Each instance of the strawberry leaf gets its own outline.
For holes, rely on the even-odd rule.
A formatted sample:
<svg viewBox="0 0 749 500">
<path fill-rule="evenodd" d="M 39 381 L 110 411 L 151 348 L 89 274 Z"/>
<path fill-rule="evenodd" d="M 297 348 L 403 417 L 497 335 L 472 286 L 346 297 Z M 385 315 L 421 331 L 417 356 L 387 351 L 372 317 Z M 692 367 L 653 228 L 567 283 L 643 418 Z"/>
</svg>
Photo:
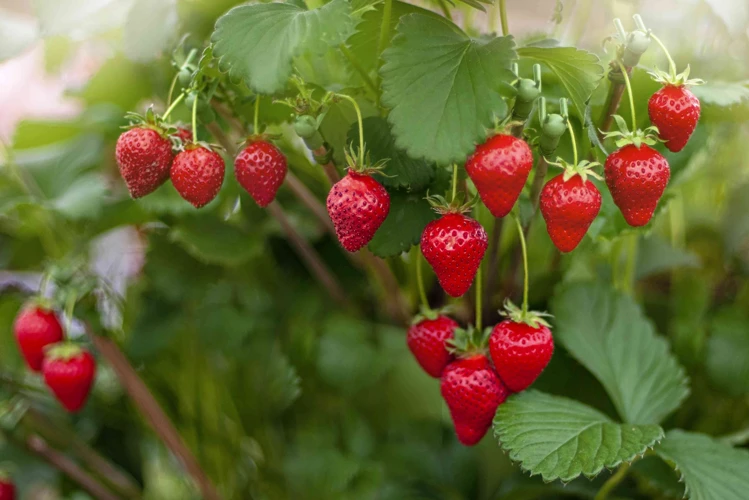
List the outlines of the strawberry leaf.
<svg viewBox="0 0 749 500">
<path fill-rule="evenodd" d="M 529 390 L 512 396 L 498 408 L 494 421 L 494 434 L 504 450 L 508 451 L 511 459 L 520 462 L 521 467 L 532 475 L 540 474 L 544 481 L 562 480 L 569 481 L 581 475 L 593 478 L 605 468 L 614 468 L 624 462 L 630 462 L 644 453 L 663 437 L 663 431 L 659 425 L 633 425 L 616 423 L 599 411 L 571 399 L 547 394 L 534 390 Z"/>
<path fill-rule="evenodd" d="M 611 398 L 619 414 L 626 422 L 636 424 L 650 424 L 659 423 L 678 406 L 689 393 L 686 374 L 675 358 L 669 351 L 667 342 L 657 335 L 652 324 L 644 315 L 639 306 L 629 297 L 614 291 L 602 285 L 586 284 L 575 284 L 563 291 L 554 301 L 552 310 L 556 319 L 555 337 L 561 341 L 565 348 L 601 382 Z"/>
<path fill-rule="evenodd" d="M 507 115 L 507 106 L 500 91 L 504 87 L 510 93 L 509 83 L 515 78 L 508 67 L 516 57 L 513 37 L 472 39 L 449 20 L 418 14 L 410 14 L 402 17 L 390 47 L 383 55 L 385 63 L 380 71 L 383 81 L 383 103 L 391 108 L 389 118 L 398 147 L 405 149 L 409 155 L 444 164 L 464 160 L 477 144 L 483 142 L 495 117 L 502 119 Z"/>
<path fill-rule="evenodd" d="M 426 200 L 424 192 L 413 193 L 395 192 L 390 191 L 390 210 L 387 217 L 368 246 L 369 250 L 379 257 L 391 257 L 409 250 L 412 245 L 418 244 L 425 226 L 437 217 L 437 215 Z"/>
</svg>

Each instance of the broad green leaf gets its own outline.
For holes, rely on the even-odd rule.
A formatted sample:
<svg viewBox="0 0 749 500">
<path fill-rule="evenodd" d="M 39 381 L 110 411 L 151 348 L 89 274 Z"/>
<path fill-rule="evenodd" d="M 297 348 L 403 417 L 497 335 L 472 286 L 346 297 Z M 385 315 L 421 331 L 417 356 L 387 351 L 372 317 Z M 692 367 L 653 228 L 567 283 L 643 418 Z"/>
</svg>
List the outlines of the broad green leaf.
<svg viewBox="0 0 749 500">
<path fill-rule="evenodd" d="M 649 237 L 641 238 L 637 253 L 636 276 L 639 279 L 648 276 L 679 268 L 696 268 L 700 266 L 700 261 L 698 256 L 687 250 L 674 247 L 664 239 L 652 233 Z"/>
<path fill-rule="evenodd" d="M 135 0 L 135 1 L 126 18 L 123 32 L 123 51 L 129 59 L 140 62 L 147 62 L 159 57 L 172 41 L 176 32 L 178 17 L 176 0 Z"/>
<path fill-rule="evenodd" d="M 663 437 L 663 430 L 657 425 L 636 425 L 616 423 L 597 410 L 571 399 L 549 395 L 533 389 L 510 397 L 504 404 L 500 405 L 494 420 L 494 434 L 511 459 L 520 462 L 521 467 L 532 475 L 540 474 L 545 481 L 561 480 L 569 481 L 582 474 L 589 477 L 596 476 L 604 467 L 613 468 L 644 453 Z"/>
<path fill-rule="evenodd" d="M 509 64 L 516 59 L 513 37 L 471 39 L 449 20 L 418 14 L 410 14 L 402 17 L 390 46 L 382 56 L 385 62 L 381 70 L 383 85 L 383 103 L 392 109 L 389 115 L 397 145 L 413 157 L 422 157 L 439 164 L 461 161 L 487 136 L 487 128 L 492 125 L 494 117 L 503 118 L 507 112 L 507 106 L 500 92 L 514 77 L 509 70 Z"/>
<path fill-rule="evenodd" d="M 731 396 L 738 397 L 749 393 L 749 323 L 744 315 L 736 309 L 730 309 L 719 314 L 713 321 L 711 327 L 711 334 L 707 343 L 707 350 L 705 365 L 707 372 L 713 384 Z"/>
<path fill-rule="evenodd" d="M 522 58 L 526 58 L 544 64 L 558 77 L 582 117 L 588 100 L 604 75 L 604 70 L 597 55 L 584 50 L 571 47 L 543 47 L 529 46 L 518 49 L 518 55 Z"/>
<path fill-rule="evenodd" d="M 391 205 L 388 216 L 369 244 L 367 248 L 379 257 L 388 257 L 397 255 L 409 250 L 412 245 L 418 244 L 425 226 L 438 216 L 425 199 L 426 195 L 424 191 L 415 193 L 390 192 Z"/>
<path fill-rule="evenodd" d="M 739 82 L 732 82 L 710 81 L 704 84 L 689 88 L 699 99 L 702 104 L 723 107 L 731 106 L 741 104 L 749 100 L 749 81 Z"/>
<path fill-rule="evenodd" d="M 231 266 L 239 265 L 262 253 L 263 240 L 255 233 L 252 238 L 250 233 L 235 226 L 224 223 L 214 216 L 202 215 L 197 217 L 184 220 L 177 225 L 171 232 L 171 238 L 182 246 L 194 257 L 207 263 Z"/>
<path fill-rule="evenodd" d="M 102 207 L 102 202 L 108 190 L 107 184 L 105 180 L 101 175 L 94 173 L 90 173 L 77 178 L 61 195 L 50 201 L 51 207 L 59 213 L 73 219 L 91 219 L 98 216 Z"/>
<path fill-rule="evenodd" d="M 629 297 L 600 284 L 577 284 L 569 287 L 555 298 L 552 309 L 556 319 L 555 337 L 561 341 L 570 354 L 595 375 L 607 391 L 623 420 L 635 424 L 658 424 L 669 414 L 678 407 L 689 392 L 686 374 L 670 351 L 666 340 L 657 335 L 652 324 L 644 315 L 640 307 Z"/>
<path fill-rule="evenodd" d="M 271 95 L 284 89 L 292 70 L 292 59 L 305 51 L 322 52 L 329 46 L 337 45 L 345 41 L 350 34 L 354 24 L 349 3 L 345 0 L 334 0 L 318 9 L 307 10 L 291 4 L 277 3 L 242 5 L 232 9 L 218 20 L 212 38 L 215 54 L 220 60 L 221 67 L 227 69 L 232 77 L 242 79 L 254 91 Z"/>
<path fill-rule="evenodd" d="M 410 158 L 404 151 L 396 147 L 395 142 L 391 134 L 389 125 L 385 119 L 378 117 L 369 117 L 363 120 L 365 145 L 373 163 L 382 160 L 388 160 L 382 171 L 384 175 L 376 177 L 385 187 L 398 188 L 407 188 L 411 191 L 423 190 L 435 177 L 435 166 L 423 160 Z M 358 124 L 354 123 L 349 130 L 348 143 L 358 147 L 359 139 Z"/>
<path fill-rule="evenodd" d="M 745 500 L 749 491 L 749 451 L 732 447 L 703 434 L 691 433 L 680 430 L 672 430 L 667 433 L 665 438 L 655 449 L 656 453 L 665 460 L 675 466 L 685 484 L 688 498 L 692 500 Z"/>
</svg>

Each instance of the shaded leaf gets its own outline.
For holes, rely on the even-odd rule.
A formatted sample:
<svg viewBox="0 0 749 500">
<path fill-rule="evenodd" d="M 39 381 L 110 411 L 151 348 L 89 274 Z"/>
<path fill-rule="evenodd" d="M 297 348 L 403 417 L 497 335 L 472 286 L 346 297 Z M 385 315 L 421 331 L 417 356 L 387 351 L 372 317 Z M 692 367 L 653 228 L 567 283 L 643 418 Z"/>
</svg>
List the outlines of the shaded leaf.
<svg viewBox="0 0 749 500">
<path fill-rule="evenodd" d="M 649 237 L 641 238 L 637 253 L 636 277 L 639 279 L 654 274 L 680 268 L 696 268 L 700 266 L 700 260 L 697 255 L 687 250 L 674 247 L 664 239 L 655 235 L 650 235 Z"/>
<path fill-rule="evenodd" d="M 263 250 L 263 242 L 256 233 L 251 239 L 249 234 L 238 227 L 226 223 L 213 216 L 207 215 L 183 220 L 173 228 L 170 234 L 171 239 L 184 247 L 186 251 L 198 259 L 207 263 L 234 266 L 241 264 L 252 258 L 261 254 Z"/>
<path fill-rule="evenodd" d="M 741 104 L 749 100 L 749 82 L 732 82 L 710 81 L 702 85 L 691 87 L 690 89 L 699 99 L 702 104 L 724 107 Z"/>
<path fill-rule="evenodd" d="M 387 257 L 394 256 L 409 250 L 411 246 L 418 244 L 425 226 L 431 221 L 437 218 L 437 214 L 426 200 L 424 192 L 412 193 L 390 192 L 391 205 L 388 216 L 381 226 L 368 246 L 369 250 L 379 257 Z"/>
<path fill-rule="evenodd" d="M 713 384 L 731 396 L 738 397 L 745 394 L 749 394 L 749 323 L 744 315 L 740 311 L 730 309 L 716 316 L 711 325 L 711 334 L 707 342 L 707 350 L 705 365 L 708 374 Z"/>
</svg>

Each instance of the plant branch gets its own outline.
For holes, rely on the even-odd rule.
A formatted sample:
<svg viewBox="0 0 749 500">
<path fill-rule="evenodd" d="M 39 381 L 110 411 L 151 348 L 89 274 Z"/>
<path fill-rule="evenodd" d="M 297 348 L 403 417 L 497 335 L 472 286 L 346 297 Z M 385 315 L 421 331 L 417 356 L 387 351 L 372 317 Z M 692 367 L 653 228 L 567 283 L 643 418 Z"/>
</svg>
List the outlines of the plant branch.
<svg viewBox="0 0 749 500">
<path fill-rule="evenodd" d="M 609 75 L 610 86 L 606 105 L 599 121 L 599 129 L 597 132 L 599 136 L 599 140 L 602 140 L 605 133 L 609 131 L 613 123 L 613 117 L 617 112 L 626 87 L 623 80 L 619 81 L 619 77 L 614 76 L 620 73 L 619 66 L 612 65 Z M 632 68 L 626 68 L 627 72 L 631 74 Z M 612 74 L 614 77 L 612 80 Z"/>
<path fill-rule="evenodd" d="M 335 235 L 335 229 L 326 208 L 304 184 L 291 172 L 287 172 L 285 183 L 298 199 L 302 202 L 329 233 Z"/>
<path fill-rule="evenodd" d="M 616 472 L 612 476 L 611 475 L 598 492 L 594 498 L 594 500 L 605 500 L 608 496 L 619 484 L 626 476 L 631 465 L 630 463 L 623 463 Z"/>
<path fill-rule="evenodd" d="M 330 182 L 331 186 L 335 184 L 342 179 L 341 178 L 336 167 L 331 160 L 322 166 L 325 173 Z M 313 155 L 320 157 L 325 156 L 328 152 L 324 145 L 319 148 L 313 151 Z"/>
<path fill-rule="evenodd" d="M 509 30 L 507 14 L 506 9 L 506 0 L 499 0 L 499 11 L 501 23 L 502 31 L 502 35 L 505 36 L 509 35 Z"/>
</svg>

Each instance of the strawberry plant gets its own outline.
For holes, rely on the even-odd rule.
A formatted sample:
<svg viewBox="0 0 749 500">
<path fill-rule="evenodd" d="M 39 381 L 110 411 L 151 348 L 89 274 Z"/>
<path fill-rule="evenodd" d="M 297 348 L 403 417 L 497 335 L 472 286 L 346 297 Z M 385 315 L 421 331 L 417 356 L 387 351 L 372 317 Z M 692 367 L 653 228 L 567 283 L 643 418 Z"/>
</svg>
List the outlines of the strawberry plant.
<svg viewBox="0 0 749 500">
<path fill-rule="evenodd" d="M 749 490 L 749 164 L 744 153 L 749 132 L 749 23 L 743 8 L 708 2 L 683 7 L 669 24 L 649 2 L 634 16 L 615 2 L 545 2 L 352 0 L 86 2 L 35 2 L 32 21 L 3 12 L 0 76 L 12 84 L 0 125 L 0 407 L 0 499 L 35 496 L 184 499 L 520 499 L 524 498 L 744 500 Z"/>
</svg>

